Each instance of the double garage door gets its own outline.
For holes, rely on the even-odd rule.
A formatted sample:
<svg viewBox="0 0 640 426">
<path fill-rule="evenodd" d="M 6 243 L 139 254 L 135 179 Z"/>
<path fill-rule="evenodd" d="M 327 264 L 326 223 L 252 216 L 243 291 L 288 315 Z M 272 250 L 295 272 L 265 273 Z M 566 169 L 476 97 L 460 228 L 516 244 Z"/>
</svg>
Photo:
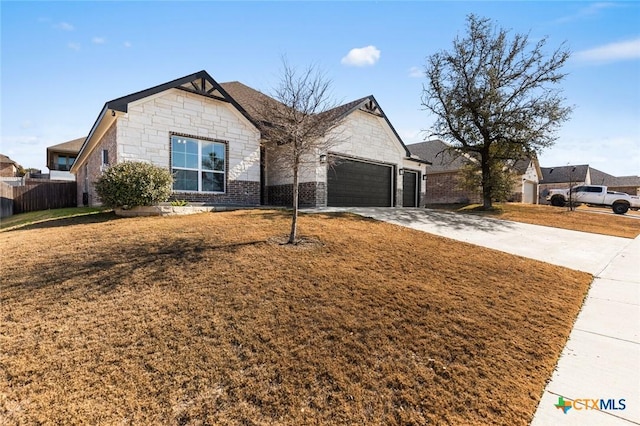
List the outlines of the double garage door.
<svg viewBox="0 0 640 426">
<path fill-rule="evenodd" d="M 327 206 L 356 207 L 387 207 L 394 206 L 395 168 L 390 165 L 333 157 L 327 173 Z M 419 190 L 418 172 L 405 171 L 403 177 L 403 207 L 417 206 L 417 194 Z"/>
<path fill-rule="evenodd" d="M 333 157 L 327 172 L 327 205 L 345 207 L 388 207 L 393 205 L 394 167 L 387 165 Z"/>
</svg>

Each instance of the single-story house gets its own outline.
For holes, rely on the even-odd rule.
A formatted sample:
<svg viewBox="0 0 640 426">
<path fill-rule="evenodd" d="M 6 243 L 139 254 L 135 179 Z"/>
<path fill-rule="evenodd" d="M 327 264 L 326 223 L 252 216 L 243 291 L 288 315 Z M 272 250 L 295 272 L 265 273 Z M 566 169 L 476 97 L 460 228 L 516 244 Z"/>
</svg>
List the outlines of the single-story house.
<svg viewBox="0 0 640 426">
<path fill-rule="evenodd" d="M 444 141 L 436 139 L 419 143 L 408 145 L 410 152 L 431 163 L 427 170 L 426 185 L 426 202 L 430 204 L 469 203 L 482 203 L 482 198 L 481 188 L 475 191 L 460 188 L 461 169 L 468 164 L 478 162 L 478 160 L 467 154 L 454 149 Z M 536 204 L 538 200 L 538 184 L 542 175 L 540 167 L 536 158 L 529 158 L 514 161 L 510 168 L 515 174 L 513 192 L 508 201 Z"/>
<path fill-rule="evenodd" d="M 94 188 L 94 183 L 106 167 L 124 161 L 147 161 L 170 170 L 175 176 L 172 198 L 204 203 L 252 205 L 291 205 L 292 178 L 269 166 L 273 162 L 262 145 L 258 122 L 256 102 L 267 96 L 238 82 L 218 84 L 205 70 L 106 102 L 81 147 L 70 171 L 75 174 L 78 187 L 78 204 L 96 205 L 100 203 Z M 422 183 L 428 162 L 413 157 L 372 95 L 340 106 L 338 131 L 345 137 L 328 152 L 321 152 L 300 171 L 301 206 L 417 206 L 424 203 L 424 187 Z"/>
<path fill-rule="evenodd" d="M 18 164 L 8 156 L 0 154 L 0 177 L 16 177 L 18 173 Z"/>
<path fill-rule="evenodd" d="M 575 165 L 552 167 L 545 167 L 541 168 L 543 178 L 540 185 L 540 190 L 541 202 L 547 203 L 545 197 L 550 189 L 566 189 L 573 186 L 582 185 L 603 185 L 608 186 L 610 190 L 624 192 L 632 195 L 636 195 L 640 194 L 640 176 L 628 176 L 616 177 L 591 167 L 587 164 Z"/>
<path fill-rule="evenodd" d="M 71 167 L 75 161 L 78 154 L 86 138 L 83 137 L 47 147 L 47 166 L 50 172 L 48 177 L 52 180 L 75 180 L 75 176 L 70 171 Z"/>
</svg>

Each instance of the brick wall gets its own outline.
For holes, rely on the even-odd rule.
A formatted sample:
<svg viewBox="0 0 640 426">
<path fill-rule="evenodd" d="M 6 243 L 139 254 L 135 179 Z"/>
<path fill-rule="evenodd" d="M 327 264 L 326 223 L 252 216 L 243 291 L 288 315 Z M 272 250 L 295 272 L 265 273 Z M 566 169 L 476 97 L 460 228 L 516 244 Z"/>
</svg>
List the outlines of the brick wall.
<svg viewBox="0 0 640 426">
<path fill-rule="evenodd" d="M 324 182 L 304 182 L 299 184 L 299 207 L 314 207 L 326 205 L 326 186 Z M 286 206 L 291 207 L 293 204 L 293 184 L 286 184 L 284 185 L 275 185 L 267 187 L 267 197 L 266 204 L 277 206 Z"/>
<path fill-rule="evenodd" d="M 0 163 L 0 177 L 15 177 L 16 175 L 17 169 L 13 163 Z"/>
<path fill-rule="evenodd" d="M 105 133 L 101 140 L 98 143 L 94 151 L 90 153 L 85 163 L 80 168 L 76 176 L 77 192 L 78 206 L 83 206 L 83 193 L 88 193 L 88 200 L 89 206 L 101 205 L 101 202 L 95 190 L 95 182 L 102 176 L 102 153 L 104 149 L 108 150 L 108 158 L 110 166 L 116 164 L 118 160 L 117 153 L 116 137 L 117 133 L 117 125 L 115 122 Z"/>
<path fill-rule="evenodd" d="M 175 192 L 171 195 L 170 200 L 184 200 L 192 202 L 200 202 L 214 204 L 223 204 L 236 205 L 251 206 L 260 204 L 260 182 L 250 181 L 230 180 L 227 184 L 227 190 L 225 194 L 197 193 L 189 192 L 187 193 Z"/>
<path fill-rule="evenodd" d="M 481 190 L 475 191 L 463 190 L 458 187 L 458 175 L 456 171 L 450 173 L 428 174 L 426 184 L 425 204 L 432 204 L 465 203 L 478 203 L 482 202 Z"/>
</svg>

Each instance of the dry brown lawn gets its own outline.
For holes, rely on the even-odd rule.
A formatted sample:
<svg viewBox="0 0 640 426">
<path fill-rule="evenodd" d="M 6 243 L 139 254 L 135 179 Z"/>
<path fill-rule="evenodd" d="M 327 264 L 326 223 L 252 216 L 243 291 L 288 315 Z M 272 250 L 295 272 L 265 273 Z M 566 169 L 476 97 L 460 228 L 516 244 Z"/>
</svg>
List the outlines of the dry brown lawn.
<svg viewBox="0 0 640 426">
<path fill-rule="evenodd" d="M 578 207 L 575 211 L 571 211 L 567 208 L 556 207 L 545 205 L 535 205 L 515 203 L 496 203 L 495 210 L 489 211 L 478 210 L 478 205 L 429 205 L 429 208 L 444 209 L 464 213 L 485 215 L 501 219 L 572 230 L 629 238 L 634 238 L 640 235 L 640 214 L 635 211 L 630 211 L 625 215 L 617 215 L 611 214 L 611 209 L 593 208 L 584 206 Z"/>
<path fill-rule="evenodd" d="M 483 424 L 524 425 L 530 421 L 591 281 L 590 275 L 349 215 L 302 215 L 300 231 L 311 243 L 297 247 L 282 246 L 273 241 L 287 232 L 289 221 L 286 212 L 257 210 L 166 218 L 117 219 L 109 213 L 53 222 L 1 233 L 0 424 L 222 424 L 226 425 L 379 424 Z"/>
</svg>

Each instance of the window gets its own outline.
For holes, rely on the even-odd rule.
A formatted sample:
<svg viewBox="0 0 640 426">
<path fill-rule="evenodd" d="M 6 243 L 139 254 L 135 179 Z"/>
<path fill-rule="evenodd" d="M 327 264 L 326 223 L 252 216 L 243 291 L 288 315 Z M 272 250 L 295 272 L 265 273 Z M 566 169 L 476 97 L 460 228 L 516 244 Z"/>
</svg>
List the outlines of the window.
<svg viewBox="0 0 640 426">
<path fill-rule="evenodd" d="M 601 193 L 602 191 L 602 187 L 591 186 L 587 186 L 586 188 L 586 192 L 595 193 Z"/>
<path fill-rule="evenodd" d="M 177 191 L 210 192 L 225 192 L 225 157 L 226 143 L 211 141 L 176 135 L 172 135 L 171 140 L 171 152 L 172 172 L 174 176 L 173 189 Z"/>
<path fill-rule="evenodd" d="M 109 158 L 108 151 L 109 150 L 106 149 L 102 150 L 102 165 L 105 166 L 109 165 Z"/>
<path fill-rule="evenodd" d="M 75 160 L 75 156 L 70 156 L 58 155 L 56 167 L 56 170 L 61 171 L 69 171 Z"/>
</svg>

